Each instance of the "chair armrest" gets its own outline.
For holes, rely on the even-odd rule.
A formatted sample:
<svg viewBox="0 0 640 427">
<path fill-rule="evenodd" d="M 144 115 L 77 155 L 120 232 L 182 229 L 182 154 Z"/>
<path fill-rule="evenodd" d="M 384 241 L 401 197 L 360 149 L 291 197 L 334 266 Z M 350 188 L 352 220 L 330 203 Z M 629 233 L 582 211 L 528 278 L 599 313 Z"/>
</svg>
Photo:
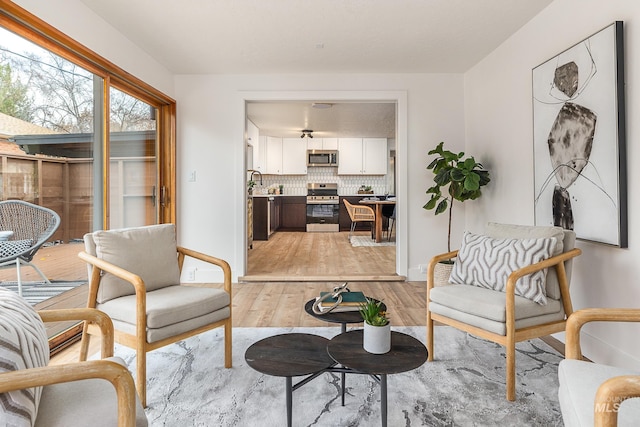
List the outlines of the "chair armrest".
<svg viewBox="0 0 640 427">
<path fill-rule="evenodd" d="M 436 255 L 429 261 L 427 272 L 427 289 L 433 288 L 434 276 L 435 265 L 442 261 L 448 260 L 453 258 L 457 256 L 458 250 Z"/>
<path fill-rule="evenodd" d="M 127 368 L 113 361 L 105 360 L 98 360 L 26 369 L 0 373 L 0 394 L 4 392 L 79 380 L 99 378 L 104 379 L 112 383 L 116 391 L 118 407 L 118 427 L 135 427 L 136 403 L 136 392 L 133 379 Z"/>
<path fill-rule="evenodd" d="M 225 260 L 211 256 L 206 254 L 182 247 L 177 248 L 179 255 L 179 265 L 181 270 L 185 256 L 187 256 L 215 265 L 219 266 L 223 271 L 224 275 L 224 289 L 231 295 L 232 290 L 231 287 L 231 269 L 229 264 Z"/>
<path fill-rule="evenodd" d="M 114 332 L 112 320 L 109 316 L 100 310 L 88 308 L 79 308 L 75 309 L 40 310 L 38 313 L 44 322 L 54 322 L 74 320 L 83 320 L 98 325 L 102 333 L 101 346 L 101 358 L 113 357 L 114 348 Z"/>
<path fill-rule="evenodd" d="M 358 206 L 354 205 L 353 208 L 353 212 L 354 220 L 371 220 L 375 219 L 375 212 L 372 207 L 366 206 Z"/>
<path fill-rule="evenodd" d="M 135 289 L 136 294 L 140 293 L 144 294 L 145 290 L 144 282 L 141 277 L 122 268 L 97 257 L 91 255 L 85 252 L 81 252 L 77 254 L 79 258 L 88 263 L 99 270 L 108 272 L 132 284 Z"/>
<path fill-rule="evenodd" d="M 627 375 L 629 376 L 620 376 L 611 378 L 602 383 L 599 387 L 596 393 L 594 409 L 594 427 L 617 426 L 617 421 L 620 405 L 627 399 L 640 397 L 640 376 Z"/>
<path fill-rule="evenodd" d="M 576 311 L 569 316 L 566 325 L 566 330 L 565 357 L 568 359 L 582 359 L 580 344 L 580 331 L 583 325 L 590 322 L 597 321 L 630 322 L 640 322 L 640 309 L 626 308 L 590 308 L 588 309 L 581 309 Z"/>
</svg>

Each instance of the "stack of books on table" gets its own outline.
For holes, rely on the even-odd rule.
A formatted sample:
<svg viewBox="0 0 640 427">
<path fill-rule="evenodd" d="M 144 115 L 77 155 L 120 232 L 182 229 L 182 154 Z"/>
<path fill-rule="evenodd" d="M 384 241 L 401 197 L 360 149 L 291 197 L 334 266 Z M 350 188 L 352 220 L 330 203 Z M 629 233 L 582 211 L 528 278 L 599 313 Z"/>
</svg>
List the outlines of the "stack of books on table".
<svg viewBox="0 0 640 427">
<path fill-rule="evenodd" d="M 340 294 L 342 296 L 342 300 L 339 305 L 332 310 L 329 310 L 335 305 L 337 298 L 330 297 L 322 301 L 319 305 L 321 311 L 341 312 L 350 311 L 359 311 L 361 304 L 366 303 L 366 298 L 363 292 L 357 291 L 353 292 L 344 292 Z M 321 292 L 319 299 L 328 294 L 332 294 L 332 292 Z"/>
</svg>

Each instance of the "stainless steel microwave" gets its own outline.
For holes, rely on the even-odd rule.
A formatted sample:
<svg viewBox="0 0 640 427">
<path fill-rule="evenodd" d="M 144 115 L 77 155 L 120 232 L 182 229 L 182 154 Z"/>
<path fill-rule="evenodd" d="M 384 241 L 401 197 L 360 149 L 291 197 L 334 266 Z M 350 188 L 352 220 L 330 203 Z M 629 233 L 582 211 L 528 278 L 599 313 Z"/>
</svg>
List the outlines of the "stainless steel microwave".
<svg viewBox="0 0 640 427">
<path fill-rule="evenodd" d="M 307 166 L 323 166 L 338 167 L 338 151 L 334 150 L 307 150 Z"/>
</svg>

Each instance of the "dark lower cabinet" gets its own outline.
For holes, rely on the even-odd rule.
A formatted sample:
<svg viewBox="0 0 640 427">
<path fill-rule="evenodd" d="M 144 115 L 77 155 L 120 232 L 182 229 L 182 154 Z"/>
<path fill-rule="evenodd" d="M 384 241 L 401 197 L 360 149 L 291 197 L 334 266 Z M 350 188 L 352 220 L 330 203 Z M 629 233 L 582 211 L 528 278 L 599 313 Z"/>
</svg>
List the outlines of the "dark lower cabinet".
<svg viewBox="0 0 640 427">
<path fill-rule="evenodd" d="M 306 231 L 306 196 L 286 196 L 281 197 L 282 201 L 280 224 L 280 229 L 284 231 Z"/>
</svg>

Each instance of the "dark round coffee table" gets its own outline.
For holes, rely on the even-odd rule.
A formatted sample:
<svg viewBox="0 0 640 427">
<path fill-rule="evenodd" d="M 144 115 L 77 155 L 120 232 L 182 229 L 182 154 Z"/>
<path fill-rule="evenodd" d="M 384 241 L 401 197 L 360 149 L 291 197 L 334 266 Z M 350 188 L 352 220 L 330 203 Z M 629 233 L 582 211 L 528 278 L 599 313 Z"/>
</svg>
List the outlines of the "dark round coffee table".
<svg viewBox="0 0 640 427">
<path fill-rule="evenodd" d="M 391 350 L 384 354 L 372 354 L 363 349 L 363 329 L 358 329 L 337 335 L 329 341 L 327 348 L 329 354 L 335 362 L 349 369 L 353 373 L 369 374 L 380 383 L 381 393 L 381 412 L 382 426 L 387 427 L 387 374 L 401 373 L 415 369 L 426 362 L 428 354 L 427 349 L 421 341 L 409 335 L 395 331 L 391 331 Z"/>
<path fill-rule="evenodd" d="M 363 323 L 363 319 L 359 311 L 360 310 L 348 311 L 333 311 L 322 314 L 318 314 L 313 311 L 313 306 L 315 302 L 315 298 L 310 300 L 306 303 L 304 308 L 307 313 L 315 318 L 332 323 L 341 323 L 341 333 L 346 333 L 346 325 L 350 323 L 356 324 L 357 323 Z M 345 371 L 340 371 L 341 379 L 341 387 L 342 391 L 341 396 L 341 403 L 343 407 L 345 404 L 345 396 L 346 382 Z M 388 310 L 385 304 L 381 303 L 381 309 L 384 311 Z M 369 298 L 375 301 L 379 301 L 373 298 Z"/>
<path fill-rule="evenodd" d="M 286 377 L 286 391 L 287 425 L 291 427 L 292 423 L 292 392 L 323 373 L 330 368 L 336 365 L 333 359 L 328 355 L 327 350 L 328 339 L 317 335 L 296 333 L 288 333 L 267 337 L 251 345 L 245 352 L 245 359 L 248 365 L 257 371 L 267 375 Z M 309 375 L 296 384 L 292 386 L 292 376 Z"/>
</svg>

